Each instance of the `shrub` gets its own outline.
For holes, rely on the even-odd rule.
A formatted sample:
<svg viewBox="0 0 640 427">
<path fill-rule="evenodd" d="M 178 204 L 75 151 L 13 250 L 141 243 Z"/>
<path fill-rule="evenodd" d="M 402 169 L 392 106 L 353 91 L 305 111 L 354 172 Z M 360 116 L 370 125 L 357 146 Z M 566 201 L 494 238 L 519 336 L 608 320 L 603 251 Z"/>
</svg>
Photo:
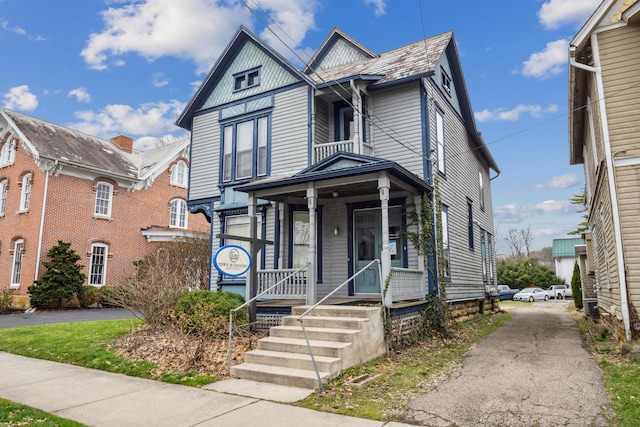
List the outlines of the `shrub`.
<svg viewBox="0 0 640 427">
<path fill-rule="evenodd" d="M 78 295 L 78 302 L 82 308 L 86 308 L 98 303 L 100 300 L 100 288 L 95 287 L 90 285 L 88 286 L 83 286 L 81 291 Z"/>
<path fill-rule="evenodd" d="M 5 313 L 9 312 L 12 308 L 14 298 L 12 289 L 8 288 L 4 288 L 0 294 L 0 313 Z"/>
<path fill-rule="evenodd" d="M 579 266 L 575 262 L 571 283 L 572 296 L 576 309 L 583 309 L 583 303 L 581 287 L 581 279 Z"/>
<path fill-rule="evenodd" d="M 86 277 L 81 271 L 83 266 L 76 263 L 82 258 L 70 247 L 71 244 L 59 240 L 57 245 L 52 247 L 47 254 L 49 261 L 43 262 L 44 267 L 48 270 L 35 283 L 27 288 L 31 298 L 31 305 L 37 307 L 47 307 L 54 305 L 58 307 L 62 307 L 64 302 L 79 297 L 83 290 L 83 283 Z"/>
<path fill-rule="evenodd" d="M 184 292 L 180 297 L 175 306 L 175 317 L 177 325 L 186 333 L 202 335 L 218 338 L 225 336 L 228 332 L 228 320 L 230 311 L 244 303 L 244 298 L 240 295 L 228 292 L 192 291 L 190 292 Z M 244 309 L 237 312 L 234 318 L 234 325 L 239 326 L 248 324 L 248 310 Z"/>
</svg>

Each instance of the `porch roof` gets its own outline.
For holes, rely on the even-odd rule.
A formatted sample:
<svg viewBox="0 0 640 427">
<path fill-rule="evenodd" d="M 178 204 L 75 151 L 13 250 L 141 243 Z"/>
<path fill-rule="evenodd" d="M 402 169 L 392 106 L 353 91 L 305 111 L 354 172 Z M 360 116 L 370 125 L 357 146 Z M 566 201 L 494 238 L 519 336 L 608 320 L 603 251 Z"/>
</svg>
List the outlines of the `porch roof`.
<svg viewBox="0 0 640 427">
<path fill-rule="evenodd" d="M 280 200 L 288 196 L 304 196 L 309 183 L 313 181 L 320 197 L 333 198 L 338 197 L 360 195 L 378 192 L 378 178 L 383 172 L 391 179 L 391 191 L 404 191 L 414 194 L 433 191 L 430 184 L 393 161 L 355 154 L 338 152 L 319 163 L 299 172 L 292 176 L 267 179 L 256 181 L 235 187 L 234 190 L 245 192 L 254 192 L 258 197 L 271 200 Z"/>
</svg>

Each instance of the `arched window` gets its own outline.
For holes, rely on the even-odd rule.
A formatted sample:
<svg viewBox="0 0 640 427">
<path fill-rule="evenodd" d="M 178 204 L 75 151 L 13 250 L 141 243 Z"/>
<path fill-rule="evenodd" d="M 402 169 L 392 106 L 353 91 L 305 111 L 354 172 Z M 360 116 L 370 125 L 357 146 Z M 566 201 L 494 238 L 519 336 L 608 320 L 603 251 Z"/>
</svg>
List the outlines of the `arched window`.
<svg viewBox="0 0 640 427">
<path fill-rule="evenodd" d="M 16 146 L 16 138 L 12 138 L 5 143 L 0 151 L 0 166 L 3 166 L 13 164 L 15 160 Z"/>
<path fill-rule="evenodd" d="M 30 197 L 32 181 L 32 174 L 25 174 L 22 179 L 22 186 L 20 202 L 20 211 L 28 211 L 30 204 Z"/>
<path fill-rule="evenodd" d="M 98 182 L 96 186 L 96 192 L 95 207 L 94 214 L 100 216 L 111 217 L 112 200 L 113 190 L 113 185 L 109 183 L 105 182 Z"/>
<path fill-rule="evenodd" d="M 94 243 L 91 247 L 91 253 L 89 281 L 89 285 L 100 286 L 104 285 L 106 282 L 106 273 L 108 254 L 108 245 L 103 243 Z"/>
<path fill-rule="evenodd" d="M 175 199 L 171 201 L 170 218 L 170 227 L 185 228 L 187 227 L 187 209 L 186 202 L 181 199 Z"/>
<path fill-rule="evenodd" d="M 24 244 L 24 239 L 17 239 L 14 244 L 13 253 L 12 271 L 11 276 L 11 281 L 10 286 L 19 287 L 20 283 Z"/>
<path fill-rule="evenodd" d="M 172 166 L 171 171 L 171 176 L 170 183 L 174 185 L 187 186 L 187 181 L 188 169 L 186 163 L 181 160 Z"/>
<path fill-rule="evenodd" d="M 6 204 L 8 185 L 8 181 L 7 179 L 3 179 L 0 183 L 0 216 L 4 216 L 6 208 Z"/>
</svg>

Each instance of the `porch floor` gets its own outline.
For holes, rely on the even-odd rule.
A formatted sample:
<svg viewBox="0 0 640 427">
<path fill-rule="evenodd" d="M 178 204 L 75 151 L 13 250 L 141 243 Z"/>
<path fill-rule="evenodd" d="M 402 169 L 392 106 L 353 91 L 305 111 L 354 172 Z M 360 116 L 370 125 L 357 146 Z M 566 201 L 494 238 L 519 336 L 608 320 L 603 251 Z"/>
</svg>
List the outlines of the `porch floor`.
<svg viewBox="0 0 640 427">
<path fill-rule="evenodd" d="M 272 309 L 285 308 L 289 308 L 297 306 L 307 305 L 305 300 L 297 299 L 275 299 L 271 300 L 257 301 L 257 306 L 258 310 L 263 309 L 267 310 Z M 322 304 L 325 305 L 366 305 L 381 304 L 381 298 L 361 298 L 353 297 L 351 298 L 330 298 Z M 393 309 L 401 309 L 411 307 L 418 305 L 424 304 L 425 300 L 416 300 L 412 301 L 405 301 L 393 303 L 391 307 Z"/>
</svg>

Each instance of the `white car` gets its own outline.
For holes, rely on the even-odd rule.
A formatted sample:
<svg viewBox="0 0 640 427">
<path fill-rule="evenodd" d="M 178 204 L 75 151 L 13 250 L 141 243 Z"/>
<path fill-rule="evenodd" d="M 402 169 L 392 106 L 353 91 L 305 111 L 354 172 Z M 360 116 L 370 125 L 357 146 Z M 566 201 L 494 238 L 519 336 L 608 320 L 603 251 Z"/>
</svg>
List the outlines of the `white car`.
<svg viewBox="0 0 640 427">
<path fill-rule="evenodd" d="M 549 301 L 549 296 L 547 292 L 539 287 L 527 287 L 522 290 L 514 295 L 513 298 L 514 301 L 526 301 L 530 302 L 539 301 Z"/>
</svg>

